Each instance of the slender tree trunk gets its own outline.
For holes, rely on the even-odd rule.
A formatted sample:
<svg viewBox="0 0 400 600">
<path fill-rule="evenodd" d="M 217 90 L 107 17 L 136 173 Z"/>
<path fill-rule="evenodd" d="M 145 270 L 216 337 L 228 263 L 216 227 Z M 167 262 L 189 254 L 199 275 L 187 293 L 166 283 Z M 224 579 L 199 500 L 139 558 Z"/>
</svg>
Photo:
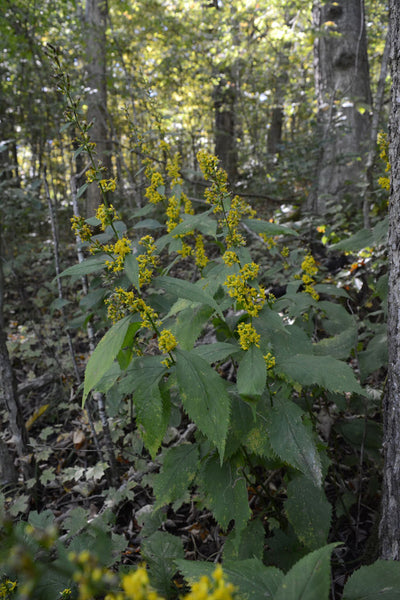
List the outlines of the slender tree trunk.
<svg viewBox="0 0 400 600">
<path fill-rule="evenodd" d="M 214 91 L 215 131 L 214 135 L 215 145 L 215 154 L 220 159 L 222 167 L 227 171 L 229 182 L 234 183 L 237 178 L 237 152 L 235 136 L 235 114 L 236 92 L 234 82 L 228 76 L 228 80 L 222 76 Z"/>
<path fill-rule="evenodd" d="M 383 408 L 384 433 L 383 438 L 384 462 L 382 505 L 380 529 L 381 558 L 392 560 L 400 560 L 400 138 L 399 133 L 400 125 L 400 4 L 397 0 L 389 0 L 389 13 L 391 44 L 392 94 L 392 102 L 389 135 L 390 143 L 389 154 L 391 166 L 391 188 L 389 208 L 389 281 L 388 304 L 388 376 Z"/>
<path fill-rule="evenodd" d="M 362 181 L 366 155 L 369 149 L 369 140 L 371 96 L 364 13 L 364 0 L 336 0 L 338 1 L 315 2 L 313 9 L 313 20 L 317 33 L 314 50 L 314 65 L 318 110 L 320 154 L 316 187 L 310 197 L 309 208 L 319 214 L 324 214 L 328 208 L 346 199 L 358 209 L 361 205 L 361 196 L 357 185 Z"/>
<path fill-rule="evenodd" d="M 87 84 L 91 91 L 87 94 L 88 114 L 88 120 L 94 122 L 90 132 L 92 142 L 96 143 L 96 151 L 98 160 L 105 166 L 108 172 L 104 178 L 110 177 L 111 166 L 110 145 L 107 121 L 107 92 L 106 69 L 106 29 L 108 13 L 107 0 L 86 0 L 87 80 Z M 86 213 L 88 217 L 93 216 L 100 202 L 100 191 L 93 185 L 87 189 Z"/>
</svg>

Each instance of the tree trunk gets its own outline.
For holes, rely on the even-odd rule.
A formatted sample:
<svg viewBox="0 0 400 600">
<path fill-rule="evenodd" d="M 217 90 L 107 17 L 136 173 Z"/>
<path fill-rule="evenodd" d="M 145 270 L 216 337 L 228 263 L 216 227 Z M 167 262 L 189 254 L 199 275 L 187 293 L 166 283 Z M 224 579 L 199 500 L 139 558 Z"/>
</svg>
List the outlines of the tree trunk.
<svg viewBox="0 0 400 600">
<path fill-rule="evenodd" d="M 225 169 L 228 174 L 228 179 L 230 183 L 234 183 L 237 178 L 237 152 L 235 136 L 235 114 L 236 92 L 234 83 L 222 77 L 214 90 L 215 129 L 214 137 L 215 143 L 215 153 L 221 162 L 221 166 Z"/>
<path fill-rule="evenodd" d="M 389 254 L 388 328 L 388 376 L 383 407 L 383 418 L 384 428 L 383 441 L 384 463 L 382 503 L 380 530 L 381 558 L 391 560 L 400 560 L 400 144 L 399 128 L 400 129 L 400 7 L 398 0 L 390 0 L 389 5 L 390 34 L 391 40 L 392 100 L 389 135 L 390 141 L 389 154 L 391 166 L 391 188 L 389 208 L 389 236 L 388 240 Z"/>
<path fill-rule="evenodd" d="M 309 200 L 309 208 L 318 214 L 324 214 L 328 208 L 346 200 L 358 209 L 361 205 L 361 196 L 358 184 L 362 181 L 365 160 L 369 147 L 369 137 L 371 96 L 363 0 L 339 0 L 335 2 L 315 2 L 313 9 L 313 20 L 317 33 L 314 48 L 314 65 L 318 110 L 320 154 L 316 187 Z"/>
<path fill-rule="evenodd" d="M 107 0 L 86 0 L 87 78 L 87 85 L 90 90 L 87 95 L 88 113 L 88 120 L 94 122 L 90 132 L 92 142 L 96 143 L 96 150 L 97 158 L 106 168 L 109 173 L 104 178 L 110 177 L 111 165 L 110 145 L 107 122 L 107 92 L 106 69 L 106 29 L 108 13 Z M 100 190 L 94 185 L 90 185 L 87 191 L 86 204 L 86 213 L 89 218 L 94 215 L 100 202 Z"/>
</svg>

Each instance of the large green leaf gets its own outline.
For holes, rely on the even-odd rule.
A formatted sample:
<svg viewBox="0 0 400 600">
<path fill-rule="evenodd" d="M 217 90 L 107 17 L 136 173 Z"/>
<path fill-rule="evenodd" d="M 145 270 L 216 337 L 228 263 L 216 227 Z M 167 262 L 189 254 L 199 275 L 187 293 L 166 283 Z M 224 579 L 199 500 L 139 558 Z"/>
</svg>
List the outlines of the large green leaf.
<svg viewBox="0 0 400 600">
<path fill-rule="evenodd" d="M 343 594 L 343 600 L 400 600 L 400 563 L 397 561 L 391 561 L 379 560 L 370 565 L 362 567 L 352 574 L 345 586 Z"/>
<path fill-rule="evenodd" d="M 201 344 L 194 349 L 193 353 L 201 357 L 209 363 L 213 363 L 225 360 L 230 356 L 242 352 L 241 348 L 237 345 L 232 344 L 224 342 L 216 342 L 211 344 Z"/>
<path fill-rule="evenodd" d="M 352 252 L 356 252 L 366 247 L 374 246 L 375 244 L 373 233 L 370 229 L 362 229 L 347 238 L 340 241 L 336 243 L 331 246 L 331 250 L 339 250 Z"/>
<path fill-rule="evenodd" d="M 105 261 L 110 258 L 105 254 L 95 255 L 87 258 L 80 263 L 72 266 L 64 270 L 58 277 L 69 276 L 81 276 L 96 272 L 101 270 L 105 265 Z"/>
<path fill-rule="evenodd" d="M 317 550 L 307 555 L 295 564 L 285 576 L 280 585 L 274 597 L 274 600 L 328 600 L 330 588 L 330 556 L 333 548 L 339 544 L 333 543 Z"/>
<path fill-rule="evenodd" d="M 265 360 L 264 360 L 262 351 L 254 345 L 252 345 L 245 353 L 239 365 L 237 376 L 237 386 L 239 394 L 244 397 L 260 397 L 265 388 L 267 371 Z"/>
<path fill-rule="evenodd" d="M 167 276 L 163 276 L 155 279 L 153 283 L 155 287 L 164 289 L 168 293 L 178 298 L 184 298 L 196 302 L 200 302 L 211 307 L 222 316 L 219 306 L 211 295 L 201 287 L 201 282 L 197 282 L 196 284 L 180 279 Z"/>
<path fill-rule="evenodd" d="M 350 366 L 330 356 L 315 356 L 307 354 L 296 354 L 285 358 L 281 356 L 277 362 L 276 367 L 277 371 L 288 376 L 293 380 L 304 386 L 318 385 L 331 392 L 352 392 L 364 395 L 364 391 L 356 379 Z"/>
<path fill-rule="evenodd" d="M 180 347 L 185 350 L 191 350 L 193 347 L 195 342 L 202 331 L 205 324 L 213 312 L 213 309 L 208 306 L 198 305 L 197 306 L 185 309 L 178 314 L 172 330 L 179 343 Z"/>
<path fill-rule="evenodd" d="M 349 357 L 351 351 L 355 346 L 357 342 L 357 331 L 356 327 L 351 327 L 332 337 L 325 338 L 313 345 L 313 350 L 316 355 L 325 356 L 329 355 L 337 359 L 345 359 Z"/>
<path fill-rule="evenodd" d="M 332 508 L 325 495 L 324 491 L 320 488 L 315 486 L 309 478 L 302 476 L 290 481 L 287 487 L 287 493 L 288 497 L 285 503 L 285 510 L 289 520 L 301 542 L 310 550 L 314 550 L 326 544 L 329 531 L 332 513 Z"/>
<path fill-rule="evenodd" d="M 310 479 L 318 486 L 321 484 L 322 474 L 321 462 L 310 431 L 302 422 L 302 412 L 300 408 L 290 400 L 284 398 L 274 397 L 274 406 L 270 412 L 268 421 L 269 438 L 273 449 L 281 459 L 299 470 Z"/>
<path fill-rule="evenodd" d="M 221 465 L 217 456 L 212 456 L 205 464 L 200 475 L 200 489 L 204 496 L 204 502 L 211 510 L 216 520 L 223 529 L 227 528 L 231 520 L 235 519 L 235 527 L 239 533 L 244 528 L 251 514 L 248 502 L 247 486 L 244 478 L 235 465 L 229 461 L 225 462 Z"/>
<path fill-rule="evenodd" d="M 142 435 L 143 441 L 153 460 L 163 440 L 168 424 L 170 411 L 170 404 L 162 395 L 157 380 L 155 381 L 150 381 L 146 384 L 137 385 L 133 394 L 133 398 L 136 409 L 136 420 Z"/>
<path fill-rule="evenodd" d="M 84 404 L 89 393 L 101 379 L 111 366 L 113 362 L 120 350 L 125 338 L 130 322 L 130 315 L 115 323 L 100 341 L 90 358 L 87 364 L 85 374 L 84 389 L 82 403 Z"/>
<path fill-rule="evenodd" d="M 129 280 L 134 286 L 138 290 L 140 289 L 139 280 L 139 264 L 136 257 L 131 253 L 125 257 L 124 266 L 124 270 Z"/>
<path fill-rule="evenodd" d="M 218 449 L 222 461 L 229 421 L 230 407 L 230 399 L 226 390 L 224 381 L 209 365 L 205 360 L 191 352 L 176 350 L 176 370 L 178 385 L 183 406 L 189 416 L 203 433 Z"/>
<path fill-rule="evenodd" d="M 264 552 L 265 540 L 265 530 L 262 520 L 257 518 L 248 522 L 246 528 L 241 532 L 238 533 L 235 528 L 229 533 L 225 540 L 224 546 L 223 557 L 224 565 L 226 560 L 245 560 L 255 558 L 262 560 Z M 240 539 L 237 540 L 238 535 Z"/>
<path fill-rule="evenodd" d="M 216 237 L 217 226 L 217 222 L 215 218 L 212 218 L 208 215 L 213 211 L 213 207 L 205 212 L 195 215 L 184 215 L 184 220 L 176 226 L 170 234 L 171 237 L 178 235 L 185 234 L 193 230 L 197 230 L 212 237 Z"/>
<path fill-rule="evenodd" d="M 118 385 L 122 393 L 129 394 L 133 392 L 140 387 L 147 388 L 152 382 L 159 381 L 166 369 L 161 363 L 162 357 L 160 356 L 146 356 L 135 358 L 126 370 Z"/>
<path fill-rule="evenodd" d="M 165 454 L 162 469 L 159 474 L 155 477 L 153 484 L 154 493 L 157 499 L 154 508 L 156 509 L 164 505 L 184 499 L 186 491 L 192 482 L 196 474 L 198 466 L 198 448 L 196 444 L 183 444 L 168 449 Z"/>
</svg>

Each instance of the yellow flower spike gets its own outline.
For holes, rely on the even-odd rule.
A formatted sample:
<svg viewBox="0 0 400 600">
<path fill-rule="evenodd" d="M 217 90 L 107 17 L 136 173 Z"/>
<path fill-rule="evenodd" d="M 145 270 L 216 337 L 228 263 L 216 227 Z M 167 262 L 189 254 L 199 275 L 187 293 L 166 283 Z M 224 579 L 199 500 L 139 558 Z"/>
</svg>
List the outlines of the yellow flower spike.
<svg viewBox="0 0 400 600">
<path fill-rule="evenodd" d="M 265 355 L 263 355 L 263 357 L 266 363 L 267 369 L 267 370 L 270 369 L 274 367 L 276 363 L 276 360 L 274 356 L 269 352 Z"/>
<path fill-rule="evenodd" d="M 158 189 L 164 185 L 164 181 L 161 173 L 157 172 L 152 172 L 151 177 L 151 181 L 150 186 L 146 189 L 145 193 L 145 197 L 149 200 L 150 203 L 157 204 L 165 200 L 165 195 L 160 193 Z"/>
<path fill-rule="evenodd" d="M 239 263 L 239 259 L 237 255 L 234 251 L 227 250 L 223 255 L 222 258 L 223 262 L 228 266 L 232 266 L 236 263 Z"/>
<path fill-rule="evenodd" d="M 158 340 L 158 344 L 160 351 L 164 353 L 168 353 L 172 351 L 177 345 L 177 340 L 169 329 L 164 329 L 160 334 Z"/>
<path fill-rule="evenodd" d="M 203 238 L 201 234 L 200 234 L 196 236 L 195 245 L 195 263 L 200 269 L 204 268 L 207 264 L 208 263 L 208 259 L 205 253 L 204 243 Z"/>
<path fill-rule="evenodd" d="M 247 324 L 243 323 L 239 323 L 237 330 L 239 334 L 239 343 L 243 350 L 248 350 L 252 344 L 259 348 L 260 346 L 259 344 L 261 337 L 256 331 L 252 324 L 248 323 Z"/>
<path fill-rule="evenodd" d="M 112 223 L 113 221 L 118 220 L 118 216 L 114 207 L 112 204 L 107 207 L 102 203 L 98 208 L 96 212 L 96 217 L 101 223 L 101 227 L 104 232 L 106 227 Z"/>
</svg>

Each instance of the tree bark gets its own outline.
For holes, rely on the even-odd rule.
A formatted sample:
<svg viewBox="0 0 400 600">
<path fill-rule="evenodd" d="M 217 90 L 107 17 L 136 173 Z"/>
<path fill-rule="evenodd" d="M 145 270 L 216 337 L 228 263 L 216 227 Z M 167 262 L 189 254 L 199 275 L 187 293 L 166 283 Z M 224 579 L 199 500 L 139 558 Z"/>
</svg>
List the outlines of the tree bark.
<svg viewBox="0 0 400 600">
<path fill-rule="evenodd" d="M 105 179 L 111 176 L 111 157 L 110 153 L 111 147 L 107 123 L 107 92 L 106 69 L 106 29 L 108 14 L 107 0 L 86 0 L 86 11 L 87 67 L 87 85 L 90 90 L 87 95 L 88 113 L 88 120 L 94 122 L 90 132 L 92 142 L 96 143 L 96 152 L 97 158 L 109 173 L 105 175 Z M 87 190 L 86 203 L 86 211 L 87 217 L 93 216 L 100 202 L 100 190 L 94 185 L 90 185 Z"/>
<path fill-rule="evenodd" d="M 339 0 L 335 2 L 315 2 L 313 9 L 313 21 L 317 32 L 314 48 L 314 67 L 318 109 L 320 154 L 316 187 L 309 200 L 309 209 L 318 214 L 324 214 L 328 208 L 346 199 L 358 209 L 361 204 L 360 192 L 357 185 L 362 181 L 365 160 L 369 147 L 369 139 L 371 95 L 363 0 Z"/>
<path fill-rule="evenodd" d="M 389 155 L 391 166 L 391 187 L 389 207 L 389 227 L 388 248 L 389 258 L 388 325 L 388 375 L 383 407 L 383 422 L 384 426 L 383 441 L 384 463 L 382 500 L 380 531 L 381 558 L 389 560 L 400 560 L 400 143 L 399 131 L 400 127 L 400 5 L 397 0 L 389 0 L 389 26 L 391 41 L 392 99 L 389 133 L 390 144 Z"/>
</svg>

